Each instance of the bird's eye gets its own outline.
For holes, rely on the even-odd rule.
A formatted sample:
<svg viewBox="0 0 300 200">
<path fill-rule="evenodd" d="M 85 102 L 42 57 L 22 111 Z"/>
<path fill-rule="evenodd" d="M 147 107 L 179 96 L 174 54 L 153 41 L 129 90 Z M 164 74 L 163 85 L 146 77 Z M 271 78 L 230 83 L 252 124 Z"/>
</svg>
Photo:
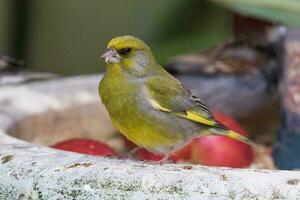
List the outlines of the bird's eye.
<svg viewBox="0 0 300 200">
<path fill-rule="evenodd" d="M 124 48 L 122 49 L 121 49 L 117 52 L 121 55 L 127 55 L 130 51 L 131 53 L 131 48 Z"/>
</svg>

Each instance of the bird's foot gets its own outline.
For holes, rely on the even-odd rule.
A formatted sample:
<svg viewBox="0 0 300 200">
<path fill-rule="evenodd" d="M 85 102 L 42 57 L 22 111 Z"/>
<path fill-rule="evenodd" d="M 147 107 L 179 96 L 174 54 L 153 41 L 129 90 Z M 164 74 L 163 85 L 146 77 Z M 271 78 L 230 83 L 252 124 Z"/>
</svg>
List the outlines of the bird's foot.
<svg viewBox="0 0 300 200">
<path fill-rule="evenodd" d="M 118 155 L 118 159 L 126 159 L 133 160 L 137 160 L 134 156 L 136 152 L 140 149 L 140 147 L 136 147 L 134 148 L 127 153 L 123 154 L 119 156 Z"/>
<path fill-rule="evenodd" d="M 159 165 L 168 164 L 173 164 L 176 162 L 172 160 L 169 160 L 171 153 L 167 153 L 162 159 L 156 162 L 156 164 L 161 164 Z"/>
</svg>

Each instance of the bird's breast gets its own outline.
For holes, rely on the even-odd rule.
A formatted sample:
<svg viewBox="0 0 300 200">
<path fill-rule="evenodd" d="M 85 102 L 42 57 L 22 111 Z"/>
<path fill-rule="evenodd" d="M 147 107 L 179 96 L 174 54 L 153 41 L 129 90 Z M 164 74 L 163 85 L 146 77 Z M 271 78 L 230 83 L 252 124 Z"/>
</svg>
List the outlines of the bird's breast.
<svg viewBox="0 0 300 200">
<path fill-rule="evenodd" d="M 178 117 L 159 111 L 152 106 L 147 99 L 142 83 L 127 83 L 111 85 L 107 86 L 105 82 L 100 88 L 100 94 L 105 93 L 100 96 L 108 111 L 113 124 L 130 140 L 136 144 L 145 148 L 153 152 L 164 153 L 168 152 L 172 148 L 179 143 L 180 143 L 184 136 L 185 130 L 185 125 L 179 121 Z"/>
<path fill-rule="evenodd" d="M 141 88 L 138 83 L 133 84 L 133 83 L 127 81 L 117 80 L 107 79 L 109 78 L 104 77 L 101 82 L 99 88 L 99 92 L 103 103 L 106 107 L 112 119 L 113 118 L 118 118 L 125 117 L 125 115 L 130 114 L 136 105 L 139 92 L 140 88 Z"/>
</svg>

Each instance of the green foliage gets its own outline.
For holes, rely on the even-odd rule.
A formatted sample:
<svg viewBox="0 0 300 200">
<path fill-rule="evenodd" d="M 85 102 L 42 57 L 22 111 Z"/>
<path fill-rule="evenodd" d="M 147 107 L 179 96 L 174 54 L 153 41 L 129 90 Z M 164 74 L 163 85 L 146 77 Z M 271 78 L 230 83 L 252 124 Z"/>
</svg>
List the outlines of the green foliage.
<svg viewBox="0 0 300 200">
<path fill-rule="evenodd" d="M 280 22 L 287 25 L 300 26 L 300 0 L 210 0 L 213 2 L 218 3 L 240 13 L 244 15 L 248 15 L 257 17 L 270 20 L 276 22 Z"/>
</svg>

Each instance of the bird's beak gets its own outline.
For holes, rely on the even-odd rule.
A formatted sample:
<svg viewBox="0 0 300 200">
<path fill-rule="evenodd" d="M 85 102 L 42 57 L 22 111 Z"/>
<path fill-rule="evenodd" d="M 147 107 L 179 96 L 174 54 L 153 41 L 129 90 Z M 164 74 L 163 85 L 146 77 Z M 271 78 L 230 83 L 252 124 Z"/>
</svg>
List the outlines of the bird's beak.
<svg viewBox="0 0 300 200">
<path fill-rule="evenodd" d="M 119 63 L 121 59 L 121 57 L 116 50 L 112 48 L 108 48 L 105 53 L 100 57 L 103 58 L 104 58 L 106 63 Z"/>
</svg>

